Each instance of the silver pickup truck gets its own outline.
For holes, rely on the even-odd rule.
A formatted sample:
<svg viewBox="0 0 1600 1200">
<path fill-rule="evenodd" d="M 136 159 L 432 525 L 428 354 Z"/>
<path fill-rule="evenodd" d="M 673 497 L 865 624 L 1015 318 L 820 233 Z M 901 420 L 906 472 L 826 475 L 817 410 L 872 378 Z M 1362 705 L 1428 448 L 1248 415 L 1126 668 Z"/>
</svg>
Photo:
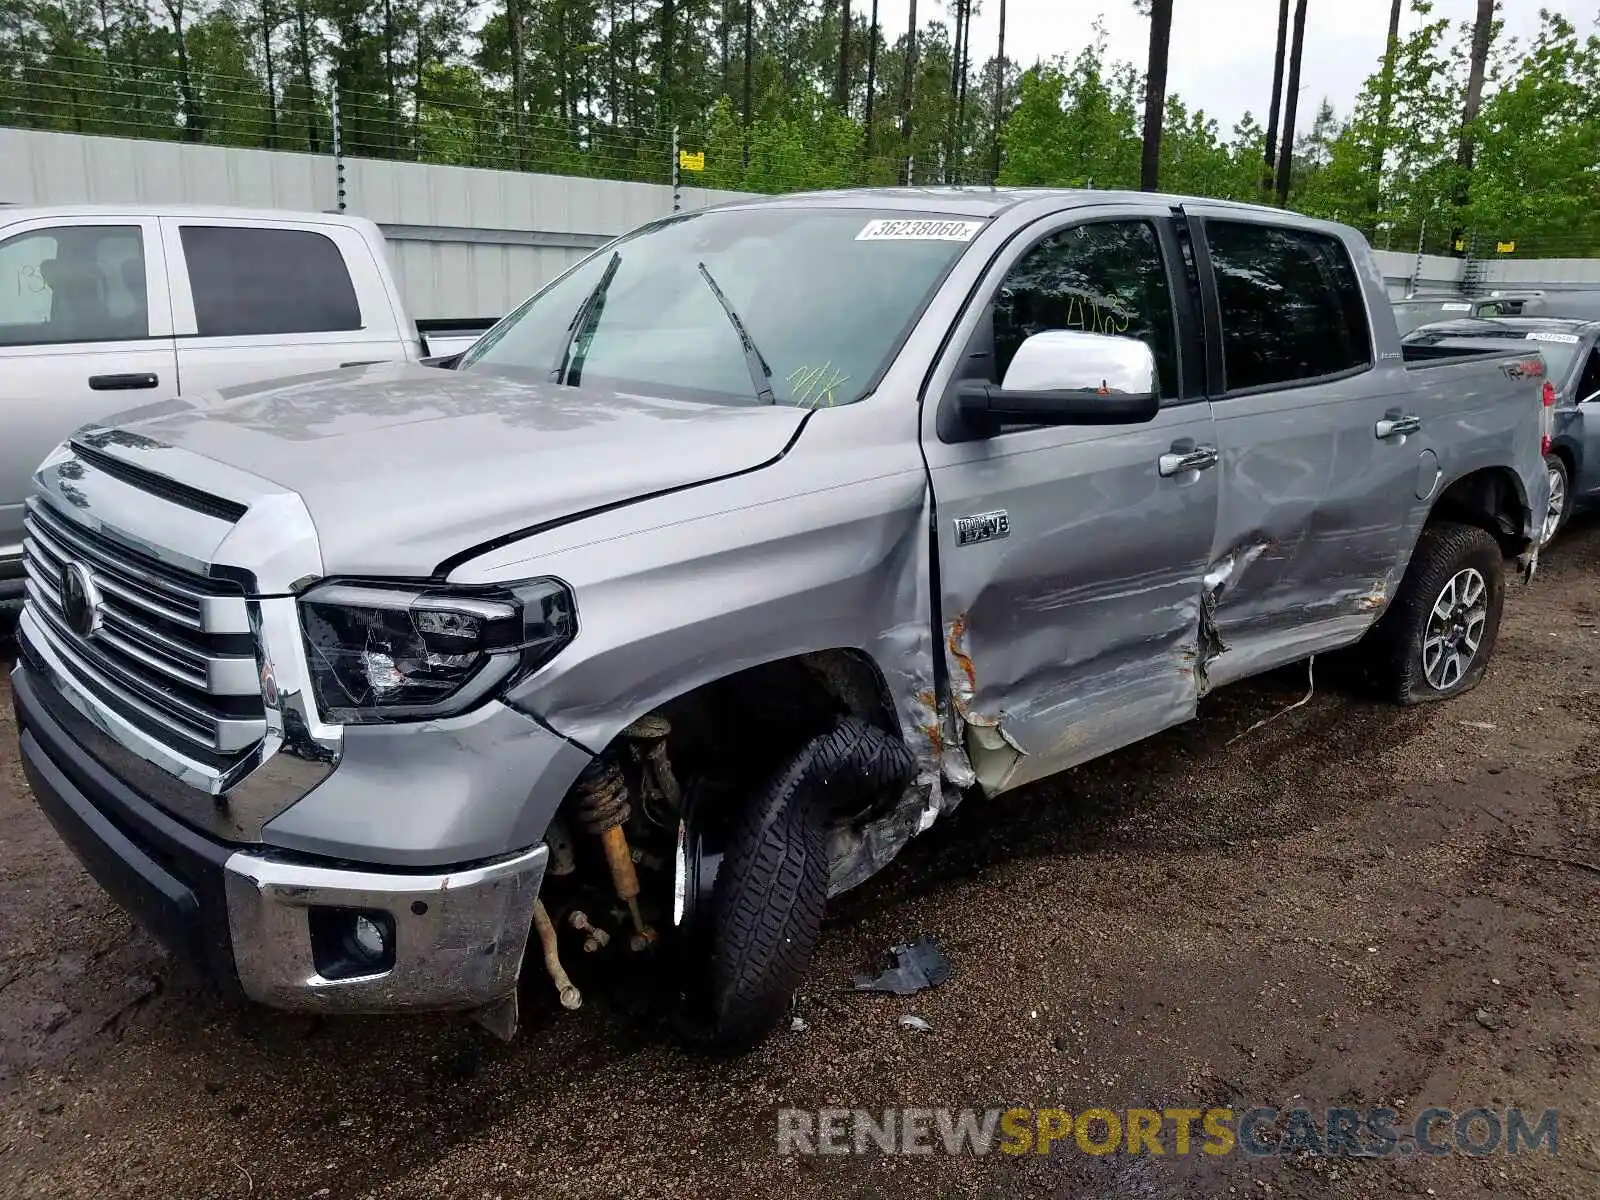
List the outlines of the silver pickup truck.
<svg viewBox="0 0 1600 1200">
<path fill-rule="evenodd" d="M 576 1008 L 586 970 L 602 958 L 665 980 L 690 1036 L 724 1048 L 750 1044 L 780 1019 L 818 938 L 826 899 L 864 881 L 949 810 L 1035 781 L 1189 719 L 1210 688 L 1347 647 L 1371 687 L 1400 704 L 1451 697 L 1479 681 L 1494 647 L 1509 561 L 1531 574 L 1545 505 L 1543 363 L 1534 346 L 1403 355 L 1377 269 L 1355 231 L 1273 210 L 1139 193 L 910 190 L 844 192 L 744 203 L 657 221 L 599 250 L 504 319 L 449 372 L 402 364 L 354 368 L 151 410 L 80 432 L 43 462 L 27 512 L 27 596 L 13 681 L 25 766 L 39 803 L 98 880 L 172 947 L 254 1001 L 318 1011 L 467 1010 L 506 1037 L 516 1028 L 519 979 Z"/>
</svg>

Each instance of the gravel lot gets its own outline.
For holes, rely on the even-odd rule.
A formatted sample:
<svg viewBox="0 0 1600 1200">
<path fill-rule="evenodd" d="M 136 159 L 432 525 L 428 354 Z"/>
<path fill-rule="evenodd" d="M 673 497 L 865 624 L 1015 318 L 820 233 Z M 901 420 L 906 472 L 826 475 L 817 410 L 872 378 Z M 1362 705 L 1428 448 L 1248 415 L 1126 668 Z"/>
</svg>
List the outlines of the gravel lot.
<svg viewBox="0 0 1600 1200">
<path fill-rule="evenodd" d="M 1513 587 L 1495 664 L 1481 688 L 1452 704 L 1402 712 L 1327 690 L 1257 732 L 1236 736 L 1304 693 L 1303 670 L 1221 691 L 1186 728 L 937 826 L 881 878 L 837 906 L 798 1010 L 806 1025 L 733 1062 L 689 1059 L 626 1004 L 627 989 L 593 990 L 579 1015 L 557 1014 L 541 987 L 524 1035 L 506 1047 L 457 1020 L 317 1020 L 218 1008 L 93 886 L 32 806 L 17 760 L 7 694 L 0 715 L 0 1197 L 107 1197 L 941 1196 L 1138 1198 L 1384 1196 L 1595 1198 L 1600 1184 L 1600 873 L 1523 854 L 1600 863 L 1600 591 L 1600 522 L 1586 520 L 1562 537 L 1531 588 Z M 775 1150 L 778 1107 L 926 1105 L 1102 1107 L 1391 1105 L 1413 1113 L 1428 1105 L 1561 1107 L 1560 1155 L 1347 1160 L 1029 1156 L 779 1158 Z M 945 986 L 906 1001 L 849 992 L 849 979 L 895 942 L 926 932 L 942 941 L 957 969 Z M 906 1011 L 927 1019 L 931 1034 L 899 1029 Z"/>
</svg>

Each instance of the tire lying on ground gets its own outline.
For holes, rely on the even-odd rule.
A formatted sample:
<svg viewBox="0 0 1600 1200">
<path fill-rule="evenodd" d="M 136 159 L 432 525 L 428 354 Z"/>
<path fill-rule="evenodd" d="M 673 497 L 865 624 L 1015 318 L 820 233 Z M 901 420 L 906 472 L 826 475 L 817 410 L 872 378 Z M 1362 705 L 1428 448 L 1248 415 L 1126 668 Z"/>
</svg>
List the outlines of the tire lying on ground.
<svg viewBox="0 0 1600 1200">
<path fill-rule="evenodd" d="M 1505 596 L 1504 562 L 1500 546 L 1487 531 L 1463 524 L 1441 522 L 1428 525 L 1421 535 L 1395 599 L 1366 636 L 1359 648 L 1366 678 L 1381 696 L 1403 706 L 1447 698 L 1471 689 L 1481 680 L 1496 642 Z"/>
</svg>

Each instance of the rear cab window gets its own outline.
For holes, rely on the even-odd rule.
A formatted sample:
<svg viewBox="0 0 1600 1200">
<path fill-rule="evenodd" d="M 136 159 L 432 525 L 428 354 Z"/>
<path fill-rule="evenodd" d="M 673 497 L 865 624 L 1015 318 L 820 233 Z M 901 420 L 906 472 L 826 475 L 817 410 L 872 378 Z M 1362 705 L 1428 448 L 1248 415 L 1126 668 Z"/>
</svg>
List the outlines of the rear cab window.
<svg viewBox="0 0 1600 1200">
<path fill-rule="evenodd" d="M 0 241 L 0 347 L 143 339 L 150 333 L 144 250 L 141 228 L 131 225 L 70 225 L 25 231 Z"/>
<path fill-rule="evenodd" d="M 1270 388 L 1299 386 L 1356 373 L 1372 366 L 1372 345 L 1364 294 L 1346 245 L 1337 237 L 1310 230 L 1207 218 L 1204 227 L 1221 314 L 1223 367 L 1227 394 Z"/>
<path fill-rule="evenodd" d="M 193 298 L 197 334 L 202 337 L 251 336 L 353 331 L 363 328 L 356 292 L 341 251 L 331 238 L 311 230 L 185 224 L 179 229 Z"/>
</svg>

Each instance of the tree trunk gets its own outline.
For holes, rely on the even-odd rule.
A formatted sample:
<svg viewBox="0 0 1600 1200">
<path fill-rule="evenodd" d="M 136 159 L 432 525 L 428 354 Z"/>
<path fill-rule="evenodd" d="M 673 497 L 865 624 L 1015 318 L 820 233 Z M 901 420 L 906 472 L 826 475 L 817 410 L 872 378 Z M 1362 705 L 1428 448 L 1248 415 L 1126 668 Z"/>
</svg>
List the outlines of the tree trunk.
<svg viewBox="0 0 1600 1200">
<path fill-rule="evenodd" d="M 519 136 L 522 129 L 524 109 L 522 18 L 520 0 L 506 0 L 506 19 L 508 50 L 510 61 L 511 96 L 513 129 Z M 519 140 L 518 150 L 519 156 L 521 149 Z"/>
<path fill-rule="evenodd" d="M 607 99 L 609 111 L 609 120 L 613 126 L 621 124 L 619 108 L 620 103 L 618 41 L 617 5 L 615 0 L 608 0 L 608 25 L 607 48 L 609 72 L 607 90 Z"/>
<path fill-rule="evenodd" d="M 424 75 L 428 52 L 426 17 L 420 4 L 416 10 L 416 43 L 413 82 L 413 112 L 410 141 L 411 158 L 418 159 L 421 155 L 421 117 L 424 100 Z"/>
<path fill-rule="evenodd" d="M 109 73 L 111 63 L 114 58 L 109 13 L 106 0 L 98 0 L 98 10 L 100 22 L 100 31 L 104 60 L 102 64 L 102 73 Z"/>
<path fill-rule="evenodd" d="M 1145 191 L 1156 191 L 1159 178 L 1160 146 L 1163 128 L 1173 0 L 1152 0 L 1150 11 L 1151 26 L 1147 60 L 1147 71 L 1140 188 Z"/>
<path fill-rule="evenodd" d="M 637 13 L 637 0 L 630 0 L 630 73 L 628 87 L 628 96 L 629 124 L 637 128 L 642 122 L 638 98 L 640 29 Z"/>
<path fill-rule="evenodd" d="M 1382 179 L 1390 122 L 1393 110 L 1394 86 L 1400 21 L 1404 0 L 1392 0 L 1380 82 L 1380 90 L 1371 168 L 1371 185 L 1374 217 L 1382 207 Z"/>
<path fill-rule="evenodd" d="M 316 119 L 316 96 L 314 90 L 307 5 L 310 0 L 298 0 L 295 11 L 297 52 L 306 109 L 306 135 L 309 152 L 315 154 L 320 151 Z"/>
<path fill-rule="evenodd" d="M 1475 150 L 1473 124 L 1477 119 L 1482 99 L 1488 54 L 1492 35 L 1495 4 L 1493 0 L 1478 0 L 1470 54 L 1469 73 L 1456 158 L 1458 170 L 1455 203 L 1457 210 L 1466 207 L 1470 198 L 1470 174 L 1473 167 Z M 1453 231 L 1452 246 L 1459 239 L 1460 233 L 1459 229 Z"/>
<path fill-rule="evenodd" d="M 592 145 L 592 130 L 594 122 L 595 102 L 595 83 L 594 54 L 590 51 L 585 51 L 582 62 L 584 111 L 583 116 L 583 126 L 590 131 L 590 144 Z M 590 24 L 586 30 L 586 44 L 595 31 L 594 25 Z"/>
<path fill-rule="evenodd" d="M 1297 106 L 1308 0 L 1297 0 L 1294 20 L 1281 144 L 1277 170 L 1276 195 L 1279 206 L 1287 204 L 1290 187 Z"/>
<path fill-rule="evenodd" d="M 572 95 L 571 78 L 572 74 L 569 51 L 570 41 L 567 28 L 568 5 L 566 0 L 555 0 L 556 20 L 558 109 L 563 127 L 570 133 L 575 119 L 575 106 Z"/>
<path fill-rule="evenodd" d="M 204 135 L 204 120 L 193 87 L 186 45 L 186 34 L 184 0 L 164 0 L 164 5 L 174 27 L 179 78 L 180 107 L 184 118 L 184 127 L 181 137 L 184 142 L 200 142 Z"/>
<path fill-rule="evenodd" d="M 964 13 L 967 0 L 953 0 L 954 25 L 951 64 L 950 96 L 953 103 L 958 94 L 959 88 L 959 73 L 962 49 L 962 42 L 964 26 Z"/>
<path fill-rule="evenodd" d="M 873 142 L 875 95 L 877 83 L 877 64 L 879 35 L 878 0 L 872 0 L 870 22 L 868 56 L 868 72 L 866 90 L 864 118 L 864 152 L 869 158 L 872 153 Z"/>
<path fill-rule="evenodd" d="M 850 0 L 841 0 L 841 27 L 835 91 L 835 105 L 848 116 L 850 95 L 849 54 L 849 44 L 851 24 L 851 11 Z"/>
<path fill-rule="evenodd" d="M 731 86 L 730 25 L 728 10 L 729 0 L 721 0 L 718 30 L 721 74 L 721 96 L 731 98 Z"/>
<path fill-rule="evenodd" d="M 912 184 L 914 167 L 911 145 L 913 126 L 914 83 L 917 57 L 917 0 L 909 0 L 908 27 L 900 103 L 900 135 L 902 146 L 902 182 L 908 186 Z"/>
<path fill-rule="evenodd" d="M 670 128 L 674 122 L 675 106 L 673 61 L 676 20 L 675 0 L 661 0 L 661 55 L 660 78 L 661 97 L 659 107 L 660 122 L 663 128 Z"/>
<path fill-rule="evenodd" d="M 270 0 L 261 0 L 260 6 L 264 60 L 265 82 L 269 124 L 268 148 L 276 148 L 279 140 L 278 114 L 276 104 L 276 78 L 273 54 L 273 36 L 276 26 Z"/>
<path fill-rule="evenodd" d="M 1278 28 L 1271 98 L 1264 148 L 1261 186 L 1263 193 L 1271 190 L 1277 151 L 1280 113 L 1282 108 L 1283 81 L 1289 28 L 1290 0 L 1280 0 Z"/>
<path fill-rule="evenodd" d="M 753 120 L 753 68 L 754 46 L 754 0 L 745 0 L 744 30 L 743 96 L 742 111 L 743 133 L 743 166 L 748 169 L 750 159 L 751 139 L 751 128 Z"/>
<path fill-rule="evenodd" d="M 964 163 L 966 144 L 966 127 L 965 118 L 970 68 L 970 48 L 971 34 L 972 0 L 963 0 L 963 14 L 964 18 L 959 68 L 960 76 L 956 110 L 956 180 L 958 184 L 964 182 Z"/>
<path fill-rule="evenodd" d="M 1006 14 L 1006 0 L 1000 0 L 999 12 L 996 78 L 994 105 L 994 139 L 991 183 L 998 183 L 1002 164 L 1002 129 L 1004 122 L 1004 104 L 1007 70 L 1007 61 L 1005 49 Z"/>
<path fill-rule="evenodd" d="M 394 63 L 394 46 L 396 35 L 392 0 L 383 0 L 384 28 L 384 58 L 390 150 L 392 155 L 398 156 L 399 137 L 397 93 L 397 82 Z"/>
</svg>

